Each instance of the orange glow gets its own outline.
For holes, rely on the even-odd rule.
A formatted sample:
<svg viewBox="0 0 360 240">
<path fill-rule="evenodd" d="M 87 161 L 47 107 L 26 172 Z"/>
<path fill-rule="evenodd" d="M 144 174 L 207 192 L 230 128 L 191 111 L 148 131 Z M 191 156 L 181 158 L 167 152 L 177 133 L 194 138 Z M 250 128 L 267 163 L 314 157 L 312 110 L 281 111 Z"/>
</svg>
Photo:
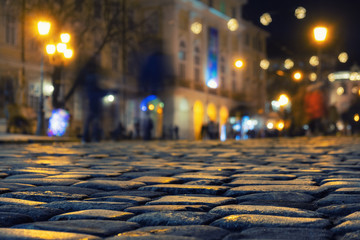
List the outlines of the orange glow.
<svg viewBox="0 0 360 240">
<path fill-rule="evenodd" d="M 314 35 L 314 37 L 315 41 L 320 42 L 324 42 L 326 40 L 328 29 L 325 27 L 321 26 L 319 27 L 315 27 L 313 31 Z"/>
<path fill-rule="evenodd" d="M 360 118 L 359 114 L 355 114 L 354 116 L 354 120 L 355 122 L 359 122 Z"/>
<path fill-rule="evenodd" d="M 295 81 L 299 81 L 302 80 L 302 73 L 299 71 L 298 71 L 293 74 L 293 78 Z"/>
<path fill-rule="evenodd" d="M 240 69 L 241 68 L 244 66 L 244 62 L 243 61 L 239 59 L 240 60 L 236 60 L 234 64 L 235 67 Z"/>
<path fill-rule="evenodd" d="M 157 110 L 157 112 L 158 114 L 162 114 L 163 113 L 163 109 L 159 107 Z"/>
<path fill-rule="evenodd" d="M 210 103 L 207 108 L 207 114 L 210 120 L 216 122 L 217 118 L 217 112 L 215 104 L 211 103 Z"/>
<path fill-rule="evenodd" d="M 194 125 L 194 136 L 196 140 L 200 140 L 201 136 L 201 130 L 203 123 L 204 112 L 204 108 L 202 102 L 198 100 L 198 101 L 195 102 L 193 107 Z"/>
<path fill-rule="evenodd" d="M 278 70 L 277 69 L 276 74 L 280 76 L 284 76 L 284 72 L 282 70 Z"/>
<path fill-rule="evenodd" d="M 276 125 L 276 129 L 280 131 L 284 129 L 284 125 L 285 126 L 283 121 L 279 121 Z"/>
</svg>

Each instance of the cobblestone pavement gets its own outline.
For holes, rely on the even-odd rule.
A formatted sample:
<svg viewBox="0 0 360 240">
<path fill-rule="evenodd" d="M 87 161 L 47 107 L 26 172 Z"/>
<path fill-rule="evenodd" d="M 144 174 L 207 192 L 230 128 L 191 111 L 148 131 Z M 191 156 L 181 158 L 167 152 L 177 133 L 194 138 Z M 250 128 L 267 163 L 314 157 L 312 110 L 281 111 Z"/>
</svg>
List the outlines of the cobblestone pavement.
<svg viewBox="0 0 360 240">
<path fill-rule="evenodd" d="M 149 142 L 128 142 L 89 144 L 85 145 L 68 143 L 9 145 L 0 145 L 0 239 L 140 239 L 203 240 L 262 239 L 318 240 L 323 239 L 360 239 L 360 138 L 344 137 L 320 138 L 267 139 L 227 142 L 210 141 L 196 142 L 185 141 Z"/>
</svg>

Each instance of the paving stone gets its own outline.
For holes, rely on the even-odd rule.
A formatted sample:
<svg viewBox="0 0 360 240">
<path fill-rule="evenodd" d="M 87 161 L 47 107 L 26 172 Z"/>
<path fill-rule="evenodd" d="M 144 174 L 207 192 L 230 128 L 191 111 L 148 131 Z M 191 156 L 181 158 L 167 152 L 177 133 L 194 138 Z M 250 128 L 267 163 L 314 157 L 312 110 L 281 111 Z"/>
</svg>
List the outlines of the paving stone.
<svg viewBox="0 0 360 240">
<path fill-rule="evenodd" d="M 132 190 L 128 190 L 130 191 L 124 190 L 126 191 L 109 191 L 92 194 L 91 197 L 95 198 L 97 197 L 116 196 L 136 196 L 148 198 L 154 198 L 162 196 L 166 194 L 167 193 L 159 192 L 146 191 Z"/>
<path fill-rule="evenodd" d="M 91 178 L 91 175 L 89 174 L 84 174 L 68 173 L 64 173 L 60 175 L 54 175 L 46 177 L 48 179 L 72 179 L 83 180 Z"/>
<path fill-rule="evenodd" d="M 346 221 L 338 225 L 331 229 L 334 233 L 339 235 L 340 234 L 344 234 L 350 232 L 360 231 L 360 220 L 348 220 L 350 221 Z"/>
<path fill-rule="evenodd" d="M 228 177 L 221 176 L 217 176 L 213 174 L 203 173 L 196 172 L 194 173 L 185 173 L 173 176 L 186 182 L 188 181 L 205 180 L 214 180 L 223 182 L 224 181 L 228 180 Z"/>
<path fill-rule="evenodd" d="M 345 234 L 341 239 L 342 240 L 359 240 L 360 238 L 360 231 L 356 231 L 354 232 L 350 232 Z"/>
<path fill-rule="evenodd" d="M 22 214 L 17 213 L 5 212 L 0 212 L 0 227 L 9 227 L 14 225 L 28 222 L 32 222 L 32 218 L 30 218 L 30 216 Z"/>
<path fill-rule="evenodd" d="M 0 205 L 25 205 L 32 206 L 46 204 L 46 202 L 35 201 L 27 200 L 12 198 L 0 197 Z"/>
<path fill-rule="evenodd" d="M 84 188 L 69 186 L 39 186 L 37 187 L 33 187 L 22 189 L 20 190 L 23 191 L 42 192 L 52 191 L 55 192 L 62 192 L 70 194 L 78 194 L 89 195 L 89 196 L 96 193 L 99 194 L 103 192 L 100 190 L 94 189 Z"/>
<path fill-rule="evenodd" d="M 284 181 L 264 180 L 248 180 L 238 179 L 226 184 L 226 186 L 236 187 L 237 186 L 257 185 L 314 185 L 314 183 L 312 180 L 308 180 L 298 179 Z"/>
<path fill-rule="evenodd" d="M 217 214 L 223 217 L 224 216 L 234 215 L 247 214 L 273 215 L 278 216 L 299 217 L 314 218 L 318 218 L 323 216 L 318 213 L 311 211 L 285 207 L 267 206 L 245 205 L 224 205 L 226 206 L 221 206 L 213 208 L 210 212 L 211 213 Z"/>
<path fill-rule="evenodd" d="M 105 239 L 108 240 L 170 240 L 168 239 L 175 240 L 200 240 L 199 238 L 189 237 L 178 236 L 170 235 L 159 235 L 161 236 L 155 235 L 148 235 L 144 234 L 143 236 L 118 236 L 107 238 Z"/>
<path fill-rule="evenodd" d="M 172 239 L 176 236 L 187 237 L 192 237 L 196 239 L 211 240 L 216 240 L 221 239 L 229 233 L 228 231 L 223 229 L 211 226 L 203 225 L 188 225 L 184 226 L 168 226 L 146 227 L 140 228 L 136 230 L 122 233 L 117 235 L 120 237 L 134 237 L 138 236 L 146 238 L 144 237 L 159 237 L 160 240 L 162 236 L 170 236 L 166 239 Z M 116 239 L 127 239 L 125 238 L 113 238 Z"/>
<path fill-rule="evenodd" d="M 217 220 L 210 225 L 214 226 L 221 227 L 221 228 L 233 230 L 240 230 L 255 227 L 284 227 L 307 228 L 327 228 L 331 223 L 327 220 L 319 218 L 312 218 L 290 217 L 266 215 L 246 214 L 241 215 L 231 215 Z"/>
<path fill-rule="evenodd" d="M 268 180 L 291 180 L 296 178 L 298 176 L 291 174 L 255 174 L 257 173 L 251 174 L 247 173 L 249 174 L 243 173 L 245 174 L 236 174 L 232 175 L 233 178 L 237 178 L 245 180 L 261 180 L 259 179 Z"/>
<path fill-rule="evenodd" d="M 88 209 L 90 210 L 85 210 L 73 212 L 70 212 L 55 216 L 48 220 L 51 220 L 49 221 L 70 220 L 91 219 L 102 220 L 126 220 L 133 216 L 134 215 L 133 213 L 118 211 L 109 210 L 97 209 Z"/>
<path fill-rule="evenodd" d="M 178 205 L 205 205 L 213 207 L 220 205 L 226 204 L 230 204 L 235 202 L 235 198 L 223 197 L 215 197 L 213 196 L 209 197 L 205 197 L 177 195 L 178 196 L 165 196 L 160 198 L 160 199 L 146 203 L 149 205 L 173 205 L 171 204 Z"/>
<path fill-rule="evenodd" d="M 340 219 L 339 218 L 337 222 L 339 223 L 347 221 L 358 220 L 360 220 L 360 211 L 356 211 L 358 212 L 355 212 L 344 217 Z"/>
<path fill-rule="evenodd" d="M 163 226 L 186 225 L 200 225 L 207 224 L 213 221 L 219 217 L 218 215 L 201 212 L 196 212 L 167 211 L 155 212 L 144 213 L 131 218 L 127 221 L 138 223 L 143 226 L 159 226 L 163 225 Z"/>
<path fill-rule="evenodd" d="M 94 201 L 103 202 L 101 201 L 110 202 L 128 202 L 133 204 L 137 204 L 137 205 L 146 203 L 147 202 L 151 201 L 151 199 L 149 198 L 134 196 L 119 196 L 113 195 L 115 196 L 107 196 L 103 197 L 93 198 L 86 199 L 86 201 Z"/>
<path fill-rule="evenodd" d="M 79 200 L 83 199 L 87 197 L 87 195 L 81 194 L 72 194 L 61 192 L 48 191 L 42 192 L 23 191 L 21 192 L 15 192 L 7 193 L 0 195 L 0 197 L 14 198 L 18 199 L 22 199 L 36 201 L 48 202 L 66 200 Z"/>
<path fill-rule="evenodd" d="M 5 228 L 0 228 L 0 235 L 2 240 L 15 240 L 19 239 L 34 240 L 46 240 L 50 239 L 55 240 L 100 240 L 101 238 L 91 235 L 86 234 L 70 233 L 59 231 L 51 231 L 41 230 L 27 229 Z"/>
<path fill-rule="evenodd" d="M 333 182 L 328 182 L 324 184 L 321 185 L 321 188 L 328 191 L 333 190 L 335 190 L 341 188 L 348 188 L 353 187 L 360 188 L 360 182 L 346 181 L 331 181 Z"/>
<path fill-rule="evenodd" d="M 84 181 L 73 185 L 73 186 L 78 187 L 90 188 L 103 190 L 107 191 L 118 190 L 125 190 L 136 189 L 140 187 L 145 186 L 145 184 L 140 182 L 127 181 L 123 181 L 103 180 L 92 180 L 88 181 Z"/>
<path fill-rule="evenodd" d="M 339 194 L 360 194 L 360 188 L 352 187 L 354 188 L 340 188 L 335 190 L 334 193 Z"/>
<path fill-rule="evenodd" d="M 0 206 L 0 212 L 10 212 L 15 213 L 24 214 L 32 218 L 33 221 L 42 221 L 47 220 L 53 216 L 63 213 L 63 211 L 59 209 L 43 207 L 43 206 L 23 205 L 18 205 L 15 207 L 12 205 L 2 205 L 4 206 Z"/>
<path fill-rule="evenodd" d="M 148 184 L 162 184 L 171 183 L 175 183 L 179 182 L 179 179 L 177 178 L 172 177 L 168 177 L 150 176 L 142 176 L 131 180 L 137 182 L 142 182 Z"/>
<path fill-rule="evenodd" d="M 227 236 L 222 240 L 227 240 L 250 239 L 257 239 L 290 240 L 310 240 L 308 239 L 315 240 L 331 240 L 332 234 L 330 231 L 321 229 L 307 229 L 304 232 L 304 228 L 262 228 L 258 227 L 254 228 L 247 229 L 239 233 L 232 233 Z"/>
<path fill-rule="evenodd" d="M 139 190 L 152 191 L 156 191 L 167 192 L 173 194 L 204 194 L 217 195 L 221 194 L 230 188 L 226 187 L 220 186 L 198 186 L 194 185 L 178 184 L 158 184 L 160 185 L 155 185 L 147 186 L 139 188 Z"/>
<path fill-rule="evenodd" d="M 255 201 L 253 202 L 260 201 L 267 201 L 288 202 L 309 203 L 315 200 L 316 199 L 312 196 L 308 194 L 296 192 L 270 192 L 266 193 L 256 193 L 237 197 L 238 202 L 251 201 Z"/>
<path fill-rule="evenodd" d="M 14 175 L 11 175 L 5 178 L 8 179 L 12 179 L 27 178 L 43 178 L 49 176 L 46 174 L 18 174 Z"/>
<path fill-rule="evenodd" d="M 74 200 L 70 201 L 59 201 L 53 202 L 43 205 L 44 207 L 55 208 L 61 209 L 68 212 L 69 211 L 77 211 L 91 209 L 103 209 L 121 211 L 125 209 L 126 208 L 133 206 L 134 205 L 130 203 L 118 202 L 105 202 L 85 201 L 79 201 Z"/>
<path fill-rule="evenodd" d="M 264 185 L 256 186 L 258 185 L 254 185 L 250 186 L 244 186 L 236 187 L 232 188 L 226 192 L 225 196 L 239 196 L 249 194 L 257 193 L 278 192 L 294 192 L 307 194 L 311 195 L 315 195 L 320 193 L 320 190 L 318 186 L 313 186 L 291 185 Z"/>
<path fill-rule="evenodd" d="M 166 211 L 185 211 L 202 212 L 206 212 L 210 210 L 210 207 L 206 205 L 147 205 L 143 206 L 139 206 L 131 207 L 124 209 L 124 211 L 131 212 L 137 214 L 145 213 L 147 212 Z"/>
<path fill-rule="evenodd" d="M 336 205 L 332 205 L 319 208 L 317 211 L 318 212 L 330 217 L 339 217 L 347 215 L 355 212 L 360 211 L 360 204 L 358 203 L 356 204 L 350 204 Z"/>
<path fill-rule="evenodd" d="M 94 235 L 102 237 L 107 237 L 119 233 L 133 230 L 139 227 L 139 225 L 135 223 L 129 222 L 120 221 L 102 220 L 95 220 L 89 219 L 91 220 L 74 220 L 56 221 L 38 222 L 26 224 L 22 224 L 14 226 L 15 228 L 32 229 L 44 230 L 69 232 L 87 234 Z"/>
<path fill-rule="evenodd" d="M 10 189 L 8 188 L 0 188 L 0 194 L 10 192 Z"/>
<path fill-rule="evenodd" d="M 30 184 L 40 186 L 56 185 L 57 186 L 69 186 L 79 182 L 79 180 L 69 179 L 58 179 L 40 178 L 21 178 L 17 179 L 4 179 L 1 181 L 11 183 L 17 183 Z"/>
<path fill-rule="evenodd" d="M 36 185 L 28 184 L 14 183 L 10 183 L 0 182 L 0 188 L 9 189 L 11 190 L 9 191 L 16 191 L 21 190 L 25 188 L 33 187 Z"/>
<path fill-rule="evenodd" d="M 329 195 L 317 201 L 316 203 L 320 206 L 337 205 L 344 204 L 359 203 L 360 205 L 360 196 L 355 194 L 329 194 Z"/>
</svg>

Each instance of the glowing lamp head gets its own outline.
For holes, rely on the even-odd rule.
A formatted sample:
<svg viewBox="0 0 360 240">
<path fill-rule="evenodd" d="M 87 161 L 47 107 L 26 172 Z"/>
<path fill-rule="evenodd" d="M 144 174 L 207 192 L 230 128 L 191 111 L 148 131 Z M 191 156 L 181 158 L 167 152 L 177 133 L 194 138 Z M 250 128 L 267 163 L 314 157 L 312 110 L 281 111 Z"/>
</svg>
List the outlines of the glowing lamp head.
<svg viewBox="0 0 360 240">
<path fill-rule="evenodd" d="M 267 126 L 267 128 L 271 130 L 272 129 L 274 128 L 274 123 L 272 122 L 268 122 L 266 126 Z"/>
<path fill-rule="evenodd" d="M 207 85 L 209 88 L 216 89 L 218 86 L 218 84 L 216 80 L 214 79 L 210 79 L 207 83 Z"/>
<path fill-rule="evenodd" d="M 303 7 L 298 7 L 297 9 L 296 7 L 295 14 L 296 18 L 299 19 L 304 19 L 306 16 L 306 9 Z"/>
<path fill-rule="evenodd" d="M 46 46 L 46 50 L 47 54 L 51 55 L 55 54 L 56 50 L 56 46 L 53 44 L 49 44 L 47 45 Z"/>
<path fill-rule="evenodd" d="M 200 34 L 202 30 L 202 24 L 199 22 L 195 22 L 191 24 L 191 31 L 195 34 Z"/>
<path fill-rule="evenodd" d="M 39 21 L 37 25 L 39 34 L 42 35 L 47 35 L 49 32 L 51 27 L 51 23 L 46 21 Z"/>
<path fill-rule="evenodd" d="M 315 41 L 320 42 L 322 42 L 326 40 L 327 32 L 328 31 L 326 27 L 317 27 L 313 30 Z"/>
<path fill-rule="evenodd" d="M 285 125 L 283 121 L 281 121 L 276 124 L 276 129 L 280 131 L 282 131 L 284 129 Z"/>
<path fill-rule="evenodd" d="M 359 114 L 356 113 L 354 116 L 354 120 L 355 122 L 359 122 L 360 118 Z"/>
<path fill-rule="evenodd" d="M 267 26 L 272 22 L 272 18 L 270 14 L 269 13 L 265 13 L 261 15 L 260 20 L 261 24 L 265 25 L 263 26 Z"/>
<path fill-rule="evenodd" d="M 280 105 L 280 106 L 284 106 L 288 104 L 289 103 L 289 99 L 287 95 L 285 94 L 281 94 L 279 97 L 278 101 Z"/>
<path fill-rule="evenodd" d="M 69 43 L 70 41 L 70 37 L 71 39 L 70 34 L 66 33 L 62 33 L 60 36 L 60 38 L 63 44 L 64 43 Z"/>
<path fill-rule="evenodd" d="M 302 80 L 302 73 L 298 71 L 294 73 L 293 76 L 293 77 L 295 81 L 299 81 Z"/>
<path fill-rule="evenodd" d="M 231 31 L 235 31 L 239 28 L 239 24 L 237 20 L 234 18 L 233 18 L 229 20 L 227 24 L 229 30 Z"/>
<path fill-rule="evenodd" d="M 345 52 L 343 52 L 339 54 L 338 59 L 341 63 L 346 63 L 348 60 L 348 54 Z"/>
<path fill-rule="evenodd" d="M 64 43 L 58 43 L 56 46 L 56 48 L 59 53 L 64 53 L 66 49 L 66 44 Z"/>
<path fill-rule="evenodd" d="M 244 66 L 244 62 L 241 60 L 236 60 L 234 64 L 236 68 L 240 69 L 241 68 Z"/>
<path fill-rule="evenodd" d="M 263 70 L 267 70 L 269 68 L 270 64 L 270 62 L 266 59 L 264 59 L 260 61 L 260 66 Z"/>
<path fill-rule="evenodd" d="M 65 49 L 64 53 L 64 57 L 67 59 L 68 59 L 72 58 L 73 54 L 73 50 L 71 49 Z"/>
</svg>

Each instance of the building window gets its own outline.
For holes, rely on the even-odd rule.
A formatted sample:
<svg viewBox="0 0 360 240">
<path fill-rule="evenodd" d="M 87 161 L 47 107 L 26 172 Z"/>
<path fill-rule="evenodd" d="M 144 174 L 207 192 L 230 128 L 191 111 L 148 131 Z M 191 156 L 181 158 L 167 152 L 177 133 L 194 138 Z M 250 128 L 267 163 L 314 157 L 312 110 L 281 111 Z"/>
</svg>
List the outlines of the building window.
<svg viewBox="0 0 360 240">
<path fill-rule="evenodd" d="M 16 20 L 14 16 L 9 14 L 5 16 L 5 40 L 7 44 L 11 45 L 15 45 L 16 41 Z"/>
</svg>

